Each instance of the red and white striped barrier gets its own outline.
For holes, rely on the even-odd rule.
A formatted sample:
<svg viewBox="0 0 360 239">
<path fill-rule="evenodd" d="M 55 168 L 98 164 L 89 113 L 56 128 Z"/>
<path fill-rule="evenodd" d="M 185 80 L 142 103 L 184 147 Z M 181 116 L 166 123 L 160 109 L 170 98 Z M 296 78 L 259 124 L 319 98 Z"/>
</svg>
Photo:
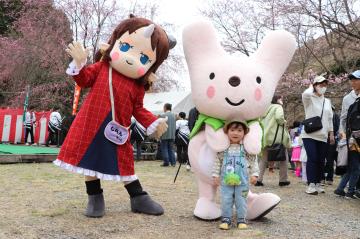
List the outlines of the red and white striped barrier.
<svg viewBox="0 0 360 239">
<path fill-rule="evenodd" d="M 0 109 L 0 130 L 1 142 L 6 143 L 13 143 L 15 144 L 20 143 L 24 143 L 24 139 L 25 135 L 23 121 L 23 109 Z M 35 112 L 36 120 L 36 126 L 34 126 L 34 137 L 35 143 L 41 144 L 45 144 L 46 138 L 48 134 L 48 130 L 47 127 L 51 111 L 44 111 L 42 112 Z M 30 142 L 30 133 L 27 141 Z"/>
</svg>

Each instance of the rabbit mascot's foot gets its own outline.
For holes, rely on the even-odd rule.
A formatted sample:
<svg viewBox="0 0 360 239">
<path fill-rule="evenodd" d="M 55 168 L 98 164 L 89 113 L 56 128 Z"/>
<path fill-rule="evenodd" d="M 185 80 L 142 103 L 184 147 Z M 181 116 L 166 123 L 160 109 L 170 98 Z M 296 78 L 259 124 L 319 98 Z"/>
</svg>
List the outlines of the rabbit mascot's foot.
<svg viewBox="0 0 360 239">
<path fill-rule="evenodd" d="M 247 212 L 247 216 L 246 216 L 248 220 L 255 220 L 259 219 L 263 217 L 267 214 L 279 204 L 281 200 L 278 196 L 272 193 L 267 193 L 257 194 L 251 193 L 249 190 L 247 206 L 248 206 Z"/>
<path fill-rule="evenodd" d="M 206 198 L 202 197 L 198 199 L 194 212 L 194 216 L 199 219 L 204 220 L 215 220 L 220 218 L 221 216 L 221 211 L 218 204 Z"/>
</svg>

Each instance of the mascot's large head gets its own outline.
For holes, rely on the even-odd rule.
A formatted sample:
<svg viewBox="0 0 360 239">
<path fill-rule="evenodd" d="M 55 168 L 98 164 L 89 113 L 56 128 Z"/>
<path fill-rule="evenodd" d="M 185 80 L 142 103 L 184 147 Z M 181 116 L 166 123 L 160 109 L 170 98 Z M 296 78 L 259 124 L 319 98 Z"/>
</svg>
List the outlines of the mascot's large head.
<svg viewBox="0 0 360 239">
<path fill-rule="evenodd" d="M 273 31 L 266 35 L 257 51 L 249 57 L 246 56 L 240 57 L 231 56 L 225 52 L 219 42 L 214 28 L 210 22 L 204 21 L 200 21 L 187 26 L 183 32 L 183 42 L 185 55 L 190 75 L 193 101 L 200 112 L 209 116 L 225 120 L 232 119 L 251 120 L 263 115 L 271 102 L 277 83 L 286 69 L 291 60 L 296 48 L 296 42 L 294 37 L 289 33 L 283 30 Z"/>
<path fill-rule="evenodd" d="M 120 73 L 132 79 L 140 79 L 145 83 L 151 73 L 155 73 L 158 68 L 167 57 L 170 49 L 175 46 L 176 42 L 174 38 L 168 36 L 160 26 L 147 19 L 136 17 L 130 14 L 130 18 L 123 21 L 118 25 L 112 34 L 107 44 L 102 44 L 101 48 L 103 52 L 102 54 L 98 53 L 96 59 L 97 60 L 103 59 L 102 60 L 110 63 L 113 68 Z"/>
</svg>

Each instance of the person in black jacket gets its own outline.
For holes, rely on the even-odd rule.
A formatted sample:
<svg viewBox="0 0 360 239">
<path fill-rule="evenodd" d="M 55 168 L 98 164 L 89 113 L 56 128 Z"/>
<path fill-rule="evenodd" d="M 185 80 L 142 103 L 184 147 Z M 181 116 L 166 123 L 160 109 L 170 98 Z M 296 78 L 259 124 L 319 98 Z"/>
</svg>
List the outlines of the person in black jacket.
<svg viewBox="0 0 360 239">
<path fill-rule="evenodd" d="M 189 112 L 188 122 L 188 126 L 190 131 L 191 132 L 194 126 L 199 114 L 199 111 L 195 108 L 197 107 L 193 107 Z"/>
</svg>

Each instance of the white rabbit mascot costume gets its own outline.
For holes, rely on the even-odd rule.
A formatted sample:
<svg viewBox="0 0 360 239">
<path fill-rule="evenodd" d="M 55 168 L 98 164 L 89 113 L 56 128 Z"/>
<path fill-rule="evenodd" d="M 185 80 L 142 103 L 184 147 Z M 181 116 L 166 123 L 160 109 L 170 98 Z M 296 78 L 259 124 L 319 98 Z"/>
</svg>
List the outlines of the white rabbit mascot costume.
<svg viewBox="0 0 360 239">
<path fill-rule="evenodd" d="M 218 219 L 221 215 L 221 210 L 214 200 L 217 189 L 212 180 L 211 171 L 215 158 L 215 154 L 229 147 L 229 139 L 222 129 L 225 121 L 235 119 L 246 121 L 251 131 L 245 136 L 244 147 L 249 154 L 259 154 L 262 146 L 263 130 L 257 118 L 263 115 L 270 104 L 277 84 L 291 60 L 296 48 L 295 38 L 289 33 L 283 30 L 272 31 L 265 37 L 257 51 L 252 56 L 235 57 L 226 53 L 221 46 L 214 28 L 210 22 L 204 21 L 198 21 L 185 27 L 183 34 L 183 43 L 185 55 L 190 75 L 193 101 L 200 113 L 198 120 L 191 134 L 188 152 L 192 167 L 198 182 L 199 197 L 193 214 L 200 219 L 209 220 Z M 269 212 L 281 201 L 277 195 L 271 193 L 255 194 L 249 192 L 248 199 L 247 219 L 252 220 L 260 218 Z"/>
</svg>

